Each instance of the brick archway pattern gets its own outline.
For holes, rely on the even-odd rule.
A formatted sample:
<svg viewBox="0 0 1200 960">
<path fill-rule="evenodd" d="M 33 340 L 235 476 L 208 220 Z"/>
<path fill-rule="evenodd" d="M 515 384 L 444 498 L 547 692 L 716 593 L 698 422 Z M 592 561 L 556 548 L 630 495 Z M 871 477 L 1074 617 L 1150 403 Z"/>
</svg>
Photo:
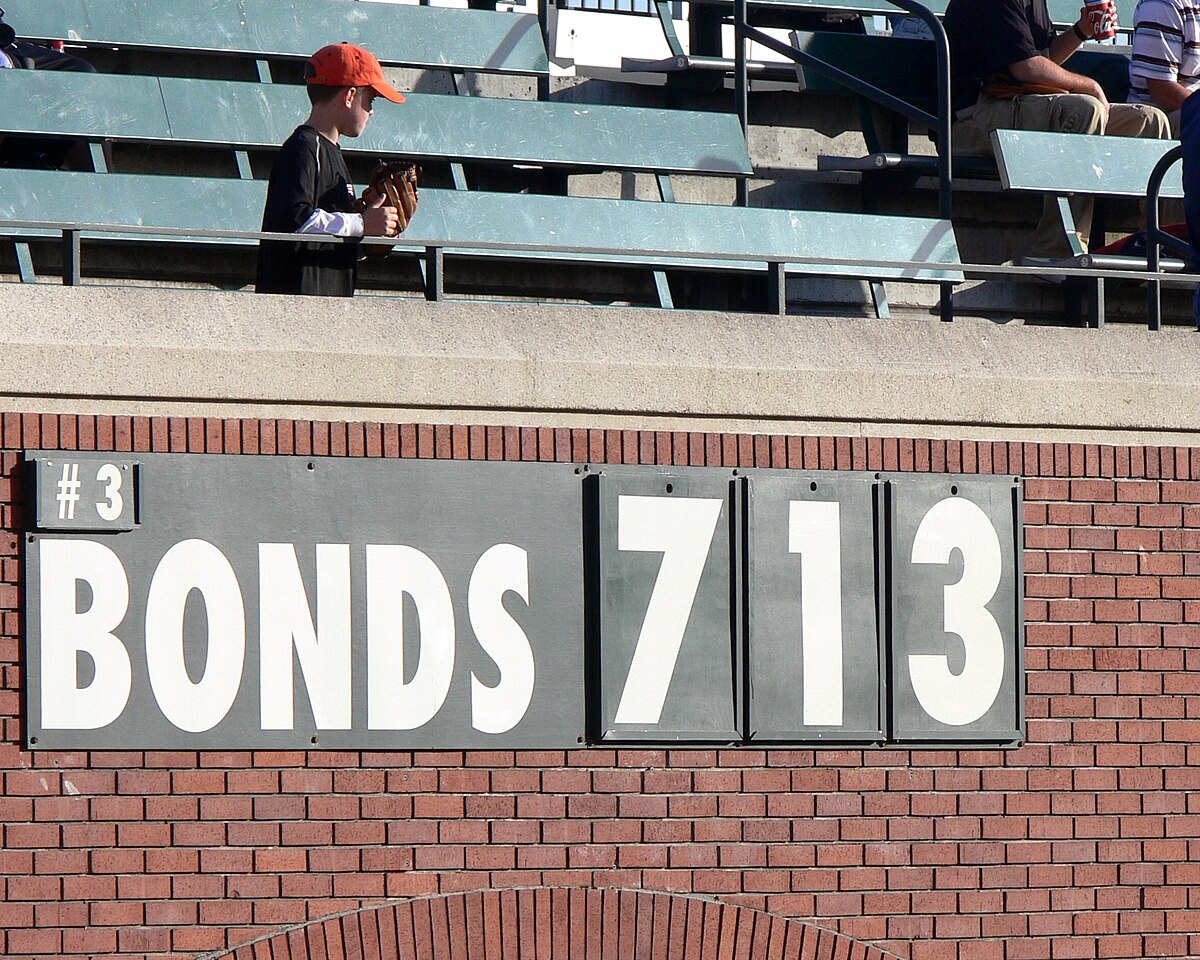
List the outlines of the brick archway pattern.
<svg viewBox="0 0 1200 960">
<path fill-rule="evenodd" d="M 361 909 L 292 928 L 228 951 L 207 955 L 200 960 L 520 960 L 893 960 L 895 955 L 828 929 L 744 907 L 688 896 L 634 891 L 569 888 L 538 888 L 472 892 L 416 899 Z"/>
</svg>

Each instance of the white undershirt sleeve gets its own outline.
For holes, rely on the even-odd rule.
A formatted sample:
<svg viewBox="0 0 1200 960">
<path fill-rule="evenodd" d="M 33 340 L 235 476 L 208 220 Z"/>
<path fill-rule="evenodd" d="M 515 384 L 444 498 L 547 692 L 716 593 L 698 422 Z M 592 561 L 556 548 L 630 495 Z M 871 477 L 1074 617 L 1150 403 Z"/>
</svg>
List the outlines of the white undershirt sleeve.
<svg viewBox="0 0 1200 960">
<path fill-rule="evenodd" d="M 306 234 L 321 234 L 344 237 L 362 237 L 364 232 L 362 214 L 356 213 L 331 212 L 319 209 L 315 209 L 311 216 L 296 232 Z"/>
</svg>

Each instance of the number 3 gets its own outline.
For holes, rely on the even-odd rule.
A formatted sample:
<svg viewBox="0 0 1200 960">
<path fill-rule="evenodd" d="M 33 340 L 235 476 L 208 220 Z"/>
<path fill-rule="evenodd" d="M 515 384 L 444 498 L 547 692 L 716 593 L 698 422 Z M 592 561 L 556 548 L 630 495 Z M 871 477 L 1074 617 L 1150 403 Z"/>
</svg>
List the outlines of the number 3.
<svg viewBox="0 0 1200 960">
<path fill-rule="evenodd" d="M 97 502 L 96 508 L 98 514 L 104 521 L 115 521 L 122 515 L 124 504 L 120 491 L 122 483 L 122 477 L 120 469 L 113 464 L 104 464 L 99 469 L 96 476 L 97 481 L 106 484 L 105 495 L 107 502 Z"/>
<path fill-rule="evenodd" d="M 985 513 L 977 505 L 960 497 L 942 499 L 922 518 L 913 543 L 912 562 L 923 564 L 947 564 L 953 549 L 961 550 L 964 568 L 961 580 L 944 588 L 943 630 L 959 637 L 965 647 L 966 663 L 960 675 L 951 673 L 945 654 L 909 655 L 911 681 L 920 705 L 936 720 L 955 727 L 969 724 L 985 716 L 1000 692 L 1005 670 L 1004 642 L 998 624 L 986 606 L 995 595 L 1002 575 L 1002 554 L 997 532 Z"/>
</svg>

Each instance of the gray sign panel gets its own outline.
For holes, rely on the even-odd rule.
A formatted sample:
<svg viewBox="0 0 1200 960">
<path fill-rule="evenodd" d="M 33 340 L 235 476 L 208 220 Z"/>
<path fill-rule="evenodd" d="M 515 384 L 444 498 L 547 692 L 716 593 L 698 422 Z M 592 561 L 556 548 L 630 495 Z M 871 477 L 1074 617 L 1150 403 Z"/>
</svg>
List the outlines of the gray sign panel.
<svg viewBox="0 0 1200 960">
<path fill-rule="evenodd" d="M 869 474 L 783 472 L 754 474 L 745 481 L 748 488 L 749 567 L 748 574 L 749 625 L 750 738 L 762 741 L 878 742 L 882 741 L 880 596 L 876 500 L 883 487 Z"/>
<path fill-rule="evenodd" d="M 126 532 L 32 534 L 26 538 L 28 743 L 43 748 L 341 748 L 364 749 L 574 747 L 583 731 L 583 566 L 579 482 L 571 465 L 274 457 L 139 455 L 140 524 Z M 75 453 L 39 456 L 36 474 L 54 477 Z"/>
<path fill-rule="evenodd" d="M 1021 738 L 1024 689 L 1021 655 L 1021 600 L 1019 550 L 1020 487 L 1006 478 L 944 477 L 919 478 L 907 475 L 889 482 L 891 530 L 892 636 L 891 737 L 892 741 L 927 740 L 1006 742 Z"/>
<path fill-rule="evenodd" d="M 738 639 L 735 635 L 731 545 L 737 541 L 731 532 L 731 473 L 713 470 L 627 470 L 605 468 L 598 481 L 599 613 L 600 731 L 605 740 L 678 740 L 727 741 L 739 739 Z"/>
<path fill-rule="evenodd" d="M 35 461 L 34 494 L 34 524 L 39 530 L 88 531 L 119 531 L 133 529 L 137 515 L 137 466 L 133 460 L 120 459 L 111 454 L 81 453 L 65 453 L 60 457 L 46 457 Z"/>
</svg>

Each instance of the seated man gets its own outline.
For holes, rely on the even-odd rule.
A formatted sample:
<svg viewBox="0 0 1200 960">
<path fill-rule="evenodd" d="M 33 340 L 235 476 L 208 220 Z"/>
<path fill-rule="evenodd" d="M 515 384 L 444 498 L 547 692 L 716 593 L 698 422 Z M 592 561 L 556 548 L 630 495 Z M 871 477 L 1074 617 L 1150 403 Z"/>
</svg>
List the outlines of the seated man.
<svg viewBox="0 0 1200 960">
<path fill-rule="evenodd" d="M 1180 109 L 1185 99 L 1200 86 L 1200 8 L 1179 0 L 1139 0 L 1134 15 L 1133 52 L 1129 70 L 1130 80 L 1130 102 L 1156 105 L 1169 115 L 1173 137 L 1179 137 Z"/>
<path fill-rule="evenodd" d="M 1096 79 L 1066 70 L 1062 65 L 1093 32 L 1092 19 L 1085 10 L 1071 29 L 1060 35 L 1054 29 L 1044 0 L 950 0 L 944 21 L 951 52 L 951 98 L 955 117 L 951 142 L 956 153 L 990 155 L 990 132 L 995 129 L 1019 129 L 1158 138 L 1170 136 L 1166 114 L 1151 104 L 1110 104 Z M 1047 198 L 1032 250 L 1036 256 L 1057 257 L 1070 255 L 1055 202 Z M 1070 200 L 1076 226 L 1086 250 L 1094 198 L 1077 195 Z"/>
</svg>

